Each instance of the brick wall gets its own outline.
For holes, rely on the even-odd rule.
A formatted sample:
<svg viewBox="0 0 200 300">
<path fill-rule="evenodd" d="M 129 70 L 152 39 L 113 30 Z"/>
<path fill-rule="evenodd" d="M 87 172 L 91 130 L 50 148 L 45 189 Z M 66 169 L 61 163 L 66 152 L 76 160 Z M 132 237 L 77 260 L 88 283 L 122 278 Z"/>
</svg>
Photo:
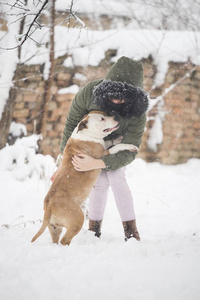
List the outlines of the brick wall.
<svg viewBox="0 0 200 300">
<path fill-rule="evenodd" d="M 195 71 L 167 94 L 164 98 L 164 104 L 161 108 L 165 115 L 163 123 L 163 143 L 159 145 L 156 152 L 149 150 L 146 145 L 146 141 L 148 137 L 148 133 L 154 122 L 150 120 L 147 125 L 147 130 L 145 134 L 143 145 L 143 151 L 140 155 L 148 161 L 158 161 L 167 164 L 174 164 L 186 162 L 190 158 L 200 158 L 200 67 L 197 67 Z M 169 69 L 166 78 L 163 90 L 176 82 L 185 76 L 186 73 L 190 71 L 194 67 L 190 63 L 186 64 L 180 64 L 170 63 Z M 152 97 L 156 93 L 163 92 L 158 90 L 151 93 Z M 149 116 L 156 114 L 156 107 L 150 114 Z"/>
<path fill-rule="evenodd" d="M 149 119 L 142 143 L 140 152 L 138 156 L 148 161 L 158 161 L 167 164 L 173 164 L 186 162 L 190 158 L 200 158 L 200 67 L 197 67 L 195 71 L 187 78 L 178 85 L 169 93 L 165 96 L 163 105 L 157 104 L 148 115 Z M 66 57 L 61 58 L 57 60 L 54 84 L 51 89 L 52 98 L 48 106 L 48 114 L 46 122 L 46 136 L 42 151 L 46 154 L 50 154 L 56 157 L 59 152 L 59 147 L 66 118 L 74 94 L 58 94 L 59 89 L 75 84 L 83 86 L 94 79 L 103 78 L 111 66 L 110 59 L 115 53 L 115 51 L 108 51 L 105 58 L 98 67 L 90 67 L 85 68 L 77 67 L 73 69 L 68 69 L 62 66 L 62 63 Z M 16 122 L 20 122 L 27 125 L 28 134 L 39 133 L 38 129 L 41 123 L 42 114 L 41 110 L 45 91 L 45 82 L 42 75 L 43 67 L 37 65 L 35 66 L 19 66 L 17 71 L 15 80 L 16 104 L 13 117 Z M 150 92 L 151 97 L 154 98 L 162 93 L 165 89 L 179 80 L 193 67 L 190 63 L 184 64 L 180 64 L 170 63 L 168 72 L 166 76 L 165 84 L 161 88 L 152 90 L 156 69 L 150 58 L 143 61 L 144 67 L 144 89 Z M 154 118 L 157 114 L 159 109 L 164 113 L 163 126 L 163 140 L 162 144 L 158 146 L 156 151 L 147 148 L 147 142 L 149 133 L 154 123 Z M 74 75 L 77 73 L 83 74 L 87 80 L 77 80 Z"/>
</svg>

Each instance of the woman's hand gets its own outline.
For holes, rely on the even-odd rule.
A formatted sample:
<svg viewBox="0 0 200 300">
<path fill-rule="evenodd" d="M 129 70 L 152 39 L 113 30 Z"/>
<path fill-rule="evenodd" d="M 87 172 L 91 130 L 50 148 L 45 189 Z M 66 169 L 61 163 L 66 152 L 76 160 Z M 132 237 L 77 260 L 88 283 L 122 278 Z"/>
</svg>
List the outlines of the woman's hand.
<svg viewBox="0 0 200 300">
<path fill-rule="evenodd" d="M 92 157 L 85 154 L 77 154 L 79 155 L 75 155 L 72 160 L 72 164 L 73 164 L 76 171 L 79 171 L 82 172 L 97 169 L 101 169 L 106 167 L 105 163 L 100 159 L 96 159 Z"/>
</svg>

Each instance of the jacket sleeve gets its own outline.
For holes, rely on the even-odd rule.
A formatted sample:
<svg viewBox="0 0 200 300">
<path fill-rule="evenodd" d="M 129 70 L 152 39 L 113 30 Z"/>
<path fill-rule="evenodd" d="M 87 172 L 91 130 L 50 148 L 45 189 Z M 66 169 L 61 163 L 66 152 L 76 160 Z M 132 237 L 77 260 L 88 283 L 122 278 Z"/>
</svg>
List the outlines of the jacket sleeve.
<svg viewBox="0 0 200 300">
<path fill-rule="evenodd" d="M 146 114 L 143 114 L 142 116 L 138 118 L 133 120 L 129 125 L 125 134 L 121 142 L 122 143 L 129 144 L 133 144 L 137 146 L 139 149 L 140 143 L 141 145 L 142 137 L 144 132 L 146 121 Z M 137 154 L 136 152 L 132 152 L 125 150 L 126 151 L 121 151 L 115 154 L 110 154 L 105 156 L 101 158 L 104 162 L 106 166 L 107 167 L 103 169 L 107 171 L 112 170 L 114 170 L 120 168 L 129 164 L 134 160 Z"/>
<path fill-rule="evenodd" d="M 74 129 L 80 121 L 88 112 L 87 108 L 86 110 L 85 98 L 84 96 L 85 92 L 84 88 L 77 93 L 72 103 L 68 113 L 64 129 L 61 143 L 60 148 L 61 153 L 63 153 L 64 148 Z"/>
</svg>

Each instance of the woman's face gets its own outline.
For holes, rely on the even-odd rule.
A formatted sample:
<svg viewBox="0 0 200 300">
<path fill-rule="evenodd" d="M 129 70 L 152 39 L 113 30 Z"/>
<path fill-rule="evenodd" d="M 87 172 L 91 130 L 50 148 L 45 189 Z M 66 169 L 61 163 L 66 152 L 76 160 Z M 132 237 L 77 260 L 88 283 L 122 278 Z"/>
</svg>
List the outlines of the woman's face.
<svg viewBox="0 0 200 300">
<path fill-rule="evenodd" d="M 111 99 L 110 101 L 115 104 L 121 104 L 125 102 L 125 100 L 115 99 Z"/>
</svg>

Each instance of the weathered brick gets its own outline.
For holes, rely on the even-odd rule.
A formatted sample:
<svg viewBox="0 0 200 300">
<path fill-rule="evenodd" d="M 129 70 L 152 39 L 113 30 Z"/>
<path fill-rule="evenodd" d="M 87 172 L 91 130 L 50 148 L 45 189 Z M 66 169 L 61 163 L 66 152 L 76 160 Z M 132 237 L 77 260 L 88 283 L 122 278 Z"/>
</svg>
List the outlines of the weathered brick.
<svg viewBox="0 0 200 300">
<path fill-rule="evenodd" d="M 17 102 L 15 105 L 15 110 L 19 110 L 24 109 L 24 107 L 25 103 L 23 102 Z"/>
<path fill-rule="evenodd" d="M 30 94 L 24 95 L 24 101 L 27 102 L 35 102 L 37 100 L 38 94 L 37 93 L 34 93 Z"/>
<path fill-rule="evenodd" d="M 72 76 L 70 73 L 58 73 L 57 78 L 58 81 L 66 81 L 67 82 L 71 80 Z"/>
<path fill-rule="evenodd" d="M 29 123 L 30 124 L 26 124 L 26 128 L 28 132 L 33 132 L 34 128 L 34 125 Z"/>
<path fill-rule="evenodd" d="M 15 118 L 28 117 L 29 115 L 29 109 L 25 109 L 21 110 L 15 110 L 13 114 L 14 119 Z"/>
<path fill-rule="evenodd" d="M 23 94 L 19 93 L 18 93 L 16 98 L 15 101 L 15 102 L 19 102 L 19 103 L 23 102 Z"/>
<path fill-rule="evenodd" d="M 68 113 L 68 111 L 71 106 L 71 101 L 67 101 L 62 103 L 60 108 L 62 112 L 62 115 L 64 113 Z"/>
<path fill-rule="evenodd" d="M 57 132 L 54 130 L 52 130 L 48 132 L 47 135 L 49 137 L 55 137 L 56 139 L 57 135 Z"/>
<path fill-rule="evenodd" d="M 200 129 L 200 121 L 196 122 L 193 123 L 193 128 L 196 129 Z"/>
<path fill-rule="evenodd" d="M 53 126 L 52 123 L 46 123 L 45 125 L 45 129 L 48 131 L 52 131 L 53 130 Z"/>
<path fill-rule="evenodd" d="M 63 124 L 62 123 L 58 123 L 57 125 L 56 123 L 55 130 L 57 132 L 63 132 L 64 128 Z"/>
<path fill-rule="evenodd" d="M 59 94 L 56 96 L 56 100 L 59 102 L 67 101 L 66 100 L 66 94 Z"/>
<path fill-rule="evenodd" d="M 55 101 L 54 102 L 50 101 L 52 102 L 48 103 L 48 110 L 53 110 L 57 109 L 57 105 Z"/>
<path fill-rule="evenodd" d="M 56 99 L 58 102 L 71 101 L 74 99 L 75 95 L 70 93 L 66 93 L 68 94 L 58 94 L 56 95 Z"/>
<path fill-rule="evenodd" d="M 56 95 L 58 90 L 58 87 L 56 86 L 52 86 L 51 89 L 51 93 L 52 95 Z"/>
</svg>

